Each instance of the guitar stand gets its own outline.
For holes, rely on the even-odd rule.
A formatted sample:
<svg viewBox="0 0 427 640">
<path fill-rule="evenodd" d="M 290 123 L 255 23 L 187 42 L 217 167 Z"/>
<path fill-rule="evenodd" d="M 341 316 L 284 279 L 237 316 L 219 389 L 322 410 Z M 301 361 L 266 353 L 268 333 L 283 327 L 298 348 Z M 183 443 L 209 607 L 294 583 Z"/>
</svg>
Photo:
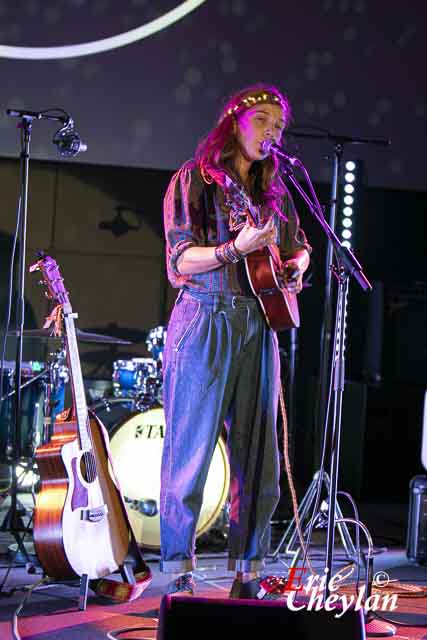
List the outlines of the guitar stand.
<svg viewBox="0 0 427 640">
<path fill-rule="evenodd" d="M 89 578 L 87 574 L 83 574 L 80 579 L 80 582 L 78 608 L 81 611 L 85 611 L 87 607 L 88 587 L 89 589 L 90 582 Z M 135 584 L 136 581 L 132 569 L 132 563 L 125 562 L 119 567 L 119 571 L 123 581 L 129 584 Z"/>
<path fill-rule="evenodd" d="M 78 611 L 85 611 L 87 607 L 88 592 L 90 585 L 90 580 L 88 574 L 82 574 L 80 577 L 78 586 L 79 590 L 78 605 Z M 136 581 L 133 572 L 131 562 L 125 562 L 118 568 L 123 581 L 133 585 Z M 70 579 L 69 581 L 65 580 L 51 581 L 50 584 L 62 584 L 72 586 L 76 581 L 76 579 Z"/>
<path fill-rule="evenodd" d="M 78 605 L 78 609 L 81 611 L 85 611 L 87 607 L 87 599 L 88 595 L 89 579 L 87 574 L 83 574 L 80 579 L 80 587 Z"/>
</svg>

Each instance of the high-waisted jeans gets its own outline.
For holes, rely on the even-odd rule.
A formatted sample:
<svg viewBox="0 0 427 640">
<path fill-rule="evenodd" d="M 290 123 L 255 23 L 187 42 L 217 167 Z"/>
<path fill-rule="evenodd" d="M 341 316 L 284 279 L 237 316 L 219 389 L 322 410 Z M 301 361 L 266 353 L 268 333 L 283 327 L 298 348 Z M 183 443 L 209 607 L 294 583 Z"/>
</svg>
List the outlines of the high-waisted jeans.
<svg viewBox="0 0 427 640">
<path fill-rule="evenodd" d="M 202 504 L 204 487 L 212 456 L 225 423 L 227 431 L 227 445 L 230 467 L 230 485 L 229 570 L 249 572 L 259 570 L 268 551 L 270 520 L 279 499 L 279 460 L 276 425 L 280 376 L 278 346 L 276 333 L 269 329 L 254 298 L 221 294 L 205 294 L 186 290 L 179 293 L 169 324 L 164 356 L 164 406 L 166 418 L 166 428 L 161 471 L 161 495 L 160 502 L 162 571 L 185 572 L 195 568 L 195 531 Z"/>
</svg>

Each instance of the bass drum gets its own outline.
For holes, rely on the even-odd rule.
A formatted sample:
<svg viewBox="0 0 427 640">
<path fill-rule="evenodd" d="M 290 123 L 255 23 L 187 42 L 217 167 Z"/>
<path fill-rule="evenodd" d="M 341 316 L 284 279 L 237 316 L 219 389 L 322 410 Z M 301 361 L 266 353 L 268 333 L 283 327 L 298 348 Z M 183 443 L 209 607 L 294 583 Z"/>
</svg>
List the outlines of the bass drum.
<svg viewBox="0 0 427 640">
<path fill-rule="evenodd" d="M 159 407 L 143 411 L 132 411 L 135 405 L 131 398 L 111 398 L 90 407 L 109 431 L 111 453 L 115 470 L 124 498 L 130 522 L 138 543 L 148 548 L 160 549 L 160 477 L 161 461 L 165 431 L 165 417 L 163 409 Z M 216 447 L 205 486 L 201 511 L 196 530 L 197 537 L 208 531 L 220 515 L 228 496 L 230 477 L 229 464 L 224 439 L 221 437 Z"/>
</svg>

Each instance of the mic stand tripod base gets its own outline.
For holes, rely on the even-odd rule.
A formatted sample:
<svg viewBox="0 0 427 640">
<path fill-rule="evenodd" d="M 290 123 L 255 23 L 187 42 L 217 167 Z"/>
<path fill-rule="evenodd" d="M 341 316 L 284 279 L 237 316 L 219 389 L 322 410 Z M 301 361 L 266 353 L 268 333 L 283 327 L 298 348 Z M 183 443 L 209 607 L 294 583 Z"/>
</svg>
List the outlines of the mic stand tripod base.
<svg viewBox="0 0 427 640">
<path fill-rule="evenodd" d="M 317 487 L 319 482 L 324 485 L 328 496 L 330 495 L 330 480 L 328 474 L 319 470 L 314 475 L 312 481 L 299 506 L 299 513 L 300 521 L 303 525 L 316 500 Z M 296 524 L 295 515 L 290 522 L 274 552 L 272 554 L 272 558 L 275 562 L 278 559 L 282 546 L 286 544 L 284 555 L 289 556 L 293 556 L 296 550 L 300 549 L 297 540 L 298 533 Z M 346 523 L 344 522 L 337 525 L 343 546 L 348 560 L 354 560 L 357 556 L 356 549 L 353 542 Z M 343 519 L 343 514 L 337 501 L 334 508 L 338 519 Z M 314 518 L 319 514 L 314 514 Z"/>
</svg>

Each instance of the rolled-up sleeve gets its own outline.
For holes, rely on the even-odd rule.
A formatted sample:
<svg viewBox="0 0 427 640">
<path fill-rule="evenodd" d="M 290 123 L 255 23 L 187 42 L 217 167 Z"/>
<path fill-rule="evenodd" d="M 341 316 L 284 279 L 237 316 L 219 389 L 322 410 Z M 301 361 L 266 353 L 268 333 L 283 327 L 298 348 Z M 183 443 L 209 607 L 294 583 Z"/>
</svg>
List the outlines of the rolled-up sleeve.
<svg viewBox="0 0 427 640">
<path fill-rule="evenodd" d="M 312 248 L 308 242 L 305 234 L 300 225 L 299 218 L 291 195 L 287 192 L 284 198 L 283 205 L 283 212 L 288 221 L 281 220 L 280 251 L 283 259 L 289 259 L 295 255 L 300 250 L 304 249 L 311 253 Z"/>
<path fill-rule="evenodd" d="M 204 246 L 205 242 L 203 221 L 204 217 L 204 184 L 199 171 L 192 162 L 188 162 L 173 176 L 169 184 L 164 200 L 164 221 L 166 244 L 167 271 L 169 280 L 174 287 L 180 287 L 187 281 L 188 277 L 181 275 L 178 270 L 177 263 L 180 256 L 185 250 L 192 246 Z"/>
</svg>

